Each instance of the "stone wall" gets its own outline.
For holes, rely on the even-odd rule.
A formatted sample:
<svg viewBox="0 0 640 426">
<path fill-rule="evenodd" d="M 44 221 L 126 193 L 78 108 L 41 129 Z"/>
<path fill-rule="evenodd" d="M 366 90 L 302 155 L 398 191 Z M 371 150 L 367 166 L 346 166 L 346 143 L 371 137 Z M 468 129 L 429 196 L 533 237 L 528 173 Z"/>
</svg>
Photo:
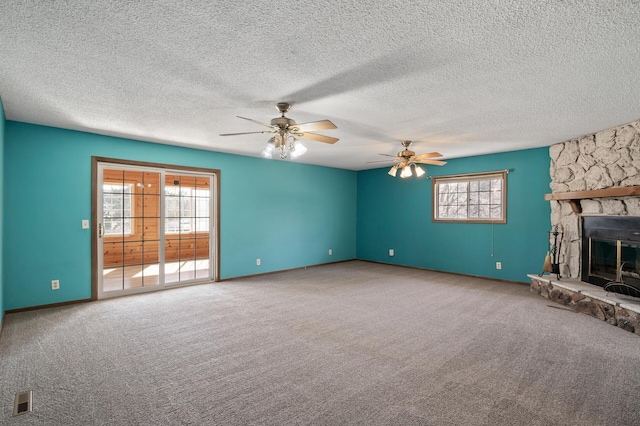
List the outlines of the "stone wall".
<svg viewBox="0 0 640 426">
<path fill-rule="evenodd" d="M 596 296 L 590 296 L 589 291 L 580 291 L 575 289 L 571 289 L 572 283 L 567 283 L 568 280 L 563 280 L 559 282 L 555 282 L 548 278 L 538 277 L 534 275 L 528 275 L 531 279 L 531 291 L 555 302 L 566 306 L 578 313 L 583 313 L 589 315 L 626 330 L 640 335 L 640 314 L 636 305 L 626 304 L 622 304 L 613 300 L 604 300 Z"/>
<path fill-rule="evenodd" d="M 551 165 L 550 170 L 551 182 L 550 186 L 553 193 L 602 189 L 612 187 L 633 186 L 640 185 L 640 120 L 573 140 L 550 146 Z M 581 263 L 581 228 L 579 215 L 574 212 L 567 201 L 551 201 L 551 220 L 552 226 L 558 225 L 559 230 L 564 233 L 560 254 L 561 272 L 563 276 L 579 278 Z M 582 215 L 619 215 L 640 216 L 640 197 L 581 199 Z"/>
</svg>

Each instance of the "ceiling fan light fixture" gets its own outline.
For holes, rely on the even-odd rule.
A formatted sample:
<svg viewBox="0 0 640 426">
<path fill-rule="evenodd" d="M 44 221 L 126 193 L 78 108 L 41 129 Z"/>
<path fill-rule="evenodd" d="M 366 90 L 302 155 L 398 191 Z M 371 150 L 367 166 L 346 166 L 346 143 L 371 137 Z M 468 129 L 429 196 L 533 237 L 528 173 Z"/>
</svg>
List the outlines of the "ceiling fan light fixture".
<svg viewBox="0 0 640 426">
<path fill-rule="evenodd" d="M 280 158 L 285 160 L 288 156 L 289 152 L 289 148 L 287 145 L 287 135 L 277 134 L 269 140 L 274 142 L 275 148 L 276 150 L 280 151 Z"/>
<path fill-rule="evenodd" d="M 292 145 L 291 157 L 292 159 L 296 159 L 303 155 L 305 153 L 306 153 L 307 149 L 301 142 L 296 139 L 294 143 Z"/>
<path fill-rule="evenodd" d="M 275 147 L 274 138 L 271 138 L 265 145 L 261 154 L 263 158 L 271 159 L 273 156 L 275 149 Z"/>
<path fill-rule="evenodd" d="M 424 175 L 425 173 L 424 169 L 417 165 L 415 165 L 415 172 L 417 177 L 420 177 Z"/>
<path fill-rule="evenodd" d="M 401 178 L 405 178 L 413 176 L 412 175 L 411 167 L 408 165 L 404 167 L 400 175 Z"/>
<path fill-rule="evenodd" d="M 396 177 L 398 168 L 398 166 L 396 165 L 389 170 L 388 174 L 393 177 Z"/>
</svg>

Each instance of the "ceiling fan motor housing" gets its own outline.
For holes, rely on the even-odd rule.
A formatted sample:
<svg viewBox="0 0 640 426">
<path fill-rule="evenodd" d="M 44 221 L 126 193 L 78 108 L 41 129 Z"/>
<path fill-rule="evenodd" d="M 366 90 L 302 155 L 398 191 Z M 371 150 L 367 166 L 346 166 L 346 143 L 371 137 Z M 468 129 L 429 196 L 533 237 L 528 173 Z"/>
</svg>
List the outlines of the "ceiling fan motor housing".
<svg viewBox="0 0 640 426">
<path fill-rule="evenodd" d="M 284 117 L 280 117 L 274 118 L 270 122 L 272 126 L 276 126 L 282 129 L 287 129 L 293 127 L 294 127 L 298 124 L 294 120 L 283 116 Z"/>
<path fill-rule="evenodd" d="M 397 153 L 398 157 L 410 157 L 415 155 L 415 152 L 407 149 Z"/>
</svg>

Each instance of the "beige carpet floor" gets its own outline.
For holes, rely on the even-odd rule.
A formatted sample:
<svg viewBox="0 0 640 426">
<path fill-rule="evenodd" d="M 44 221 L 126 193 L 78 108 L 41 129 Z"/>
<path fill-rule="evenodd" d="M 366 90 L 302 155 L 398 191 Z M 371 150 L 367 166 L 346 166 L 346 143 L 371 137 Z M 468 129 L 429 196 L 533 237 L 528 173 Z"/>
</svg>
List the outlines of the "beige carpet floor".
<svg viewBox="0 0 640 426">
<path fill-rule="evenodd" d="M 525 285 L 356 261 L 347 262 L 109 300 L 6 315 L 0 342 L 0 424 L 17 425 L 442 425 L 640 425 L 640 337 L 585 315 L 549 307 L 550 302 L 530 292 Z M 34 412 L 12 418 L 13 394 L 33 389 Z"/>
</svg>

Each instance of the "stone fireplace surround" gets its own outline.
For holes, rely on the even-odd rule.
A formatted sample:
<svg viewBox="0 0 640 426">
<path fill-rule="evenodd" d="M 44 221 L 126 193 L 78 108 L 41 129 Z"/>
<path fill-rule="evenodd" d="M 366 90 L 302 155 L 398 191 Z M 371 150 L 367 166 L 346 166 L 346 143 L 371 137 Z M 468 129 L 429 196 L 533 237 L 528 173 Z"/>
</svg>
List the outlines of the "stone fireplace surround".
<svg viewBox="0 0 640 426">
<path fill-rule="evenodd" d="M 577 200 L 551 200 L 551 225 L 563 233 L 561 249 L 559 253 L 561 280 L 557 280 L 555 274 L 541 277 L 531 274 L 532 291 L 570 307 L 579 312 L 586 313 L 640 335 L 640 301 L 605 292 L 603 288 L 580 281 L 581 271 L 582 229 L 581 216 L 640 216 L 640 197 L 636 196 L 586 198 Z M 552 195 L 570 192 L 598 190 L 612 188 L 640 186 L 640 120 L 634 122 L 550 146 L 550 186 Z"/>
</svg>

